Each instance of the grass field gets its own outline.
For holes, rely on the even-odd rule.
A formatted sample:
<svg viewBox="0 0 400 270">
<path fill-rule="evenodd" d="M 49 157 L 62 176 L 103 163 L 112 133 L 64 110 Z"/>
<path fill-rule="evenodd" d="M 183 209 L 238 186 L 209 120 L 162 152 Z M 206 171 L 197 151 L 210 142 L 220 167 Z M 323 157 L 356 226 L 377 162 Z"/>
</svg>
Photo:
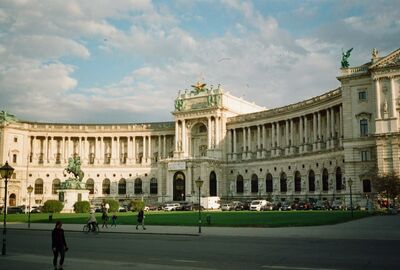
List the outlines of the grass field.
<svg viewBox="0 0 400 270">
<path fill-rule="evenodd" d="M 202 222 L 204 226 L 237 227 L 277 227 L 300 226 L 306 226 L 325 225 L 341 223 L 351 220 L 351 213 L 344 211 L 294 211 L 286 212 L 274 211 L 260 212 L 240 211 L 226 212 L 204 211 L 202 214 Z M 198 212 L 193 211 L 183 212 L 169 212 L 156 211 L 145 213 L 145 224 L 151 225 L 188 226 L 198 226 Z M 53 215 L 53 224 L 56 220 L 60 220 L 64 223 L 71 224 L 85 224 L 89 214 L 59 214 L 57 213 Z M 136 213 L 128 212 L 126 213 L 117 213 L 117 224 L 136 224 Z M 7 216 L 7 222 L 28 222 L 28 214 L 11 214 Z M 49 223 L 49 214 L 40 214 L 31 214 L 31 223 Z M 365 211 L 354 211 L 354 219 L 357 219 L 373 215 Z M 97 220 L 101 224 L 101 214 L 97 214 Z M 211 223 L 207 225 L 207 216 L 209 216 Z"/>
</svg>

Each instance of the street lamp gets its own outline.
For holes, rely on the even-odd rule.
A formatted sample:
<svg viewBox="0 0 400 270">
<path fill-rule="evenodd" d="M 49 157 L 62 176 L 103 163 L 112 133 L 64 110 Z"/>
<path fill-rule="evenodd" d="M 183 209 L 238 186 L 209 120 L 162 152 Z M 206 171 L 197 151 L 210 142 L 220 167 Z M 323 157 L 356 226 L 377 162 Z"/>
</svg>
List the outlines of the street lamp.
<svg viewBox="0 0 400 270">
<path fill-rule="evenodd" d="M 4 178 L 5 180 L 5 186 L 4 205 L 4 210 L 3 208 L 4 215 L 3 234 L 2 251 L 2 255 L 6 255 L 6 228 L 7 208 L 7 190 L 8 178 L 9 180 L 12 175 L 14 170 L 15 169 L 10 166 L 9 166 L 7 160 L 5 164 L 5 165 L 0 168 L 0 172 L 1 178 Z"/>
<path fill-rule="evenodd" d="M 198 191 L 199 197 L 198 196 L 199 200 L 198 198 L 199 205 L 199 216 L 198 221 L 199 229 L 199 233 L 201 233 L 201 188 L 203 184 L 203 182 L 200 178 L 199 176 L 198 180 L 195 181 L 197 188 L 198 186 L 199 193 Z"/>
<path fill-rule="evenodd" d="M 29 203 L 28 212 L 29 210 L 28 215 L 28 228 L 30 228 L 31 218 L 31 194 L 33 190 L 33 188 L 30 184 L 27 189 L 27 191 L 29 195 Z"/>
<path fill-rule="evenodd" d="M 353 182 L 351 178 L 351 176 L 348 181 L 348 183 L 350 191 L 350 200 L 351 214 L 352 219 L 353 217 L 353 209 L 352 194 L 352 186 Z"/>
</svg>

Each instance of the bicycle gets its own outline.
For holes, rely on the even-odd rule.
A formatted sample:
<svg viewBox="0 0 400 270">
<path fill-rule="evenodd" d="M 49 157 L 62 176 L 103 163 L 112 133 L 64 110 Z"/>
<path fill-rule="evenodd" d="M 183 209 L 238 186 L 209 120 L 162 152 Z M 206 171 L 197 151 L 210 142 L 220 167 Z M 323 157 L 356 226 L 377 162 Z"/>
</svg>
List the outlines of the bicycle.
<svg viewBox="0 0 400 270">
<path fill-rule="evenodd" d="M 96 222 L 93 228 L 89 228 L 91 227 L 87 224 L 86 223 L 83 227 L 83 232 L 86 233 L 92 232 L 97 234 L 98 232 L 99 234 L 99 227 L 97 223 Z"/>
</svg>

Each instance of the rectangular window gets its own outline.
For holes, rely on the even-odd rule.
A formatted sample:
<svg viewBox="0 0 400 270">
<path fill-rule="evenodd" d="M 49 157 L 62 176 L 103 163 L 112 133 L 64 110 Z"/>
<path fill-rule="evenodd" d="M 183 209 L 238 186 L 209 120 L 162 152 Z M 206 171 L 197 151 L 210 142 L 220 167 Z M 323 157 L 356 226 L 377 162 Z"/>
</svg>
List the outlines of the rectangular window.
<svg viewBox="0 0 400 270">
<path fill-rule="evenodd" d="M 14 142 L 18 142 L 18 138 L 16 137 L 14 137 Z"/>
<path fill-rule="evenodd" d="M 361 153 L 361 161 L 368 161 L 369 159 L 369 151 L 367 150 L 362 150 Z"/>
<path fill-rule="evenodd" d="M 13 154 L 13 163 L 17 163 L 17 154 Z"/>
<path fill-rule="evenodd" d="M 362 119 L 361 121 L 360 119 L 360 136 L 367 136 L 368 134 L 368 121 L 366 119 Z"/>
<path fill-rule="evenodd" d="M 358 93 L 359 97 L 359 101 L 366 101 L 367 99 L 367 93 L 364 89 L 363 91 L 359 91 Z"/>
</svg>

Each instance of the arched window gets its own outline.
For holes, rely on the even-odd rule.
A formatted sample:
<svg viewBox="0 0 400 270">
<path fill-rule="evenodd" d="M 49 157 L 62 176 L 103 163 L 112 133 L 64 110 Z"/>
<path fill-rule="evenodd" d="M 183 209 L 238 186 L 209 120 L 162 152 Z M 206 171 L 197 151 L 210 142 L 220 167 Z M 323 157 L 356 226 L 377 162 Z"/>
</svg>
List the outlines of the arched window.
<svg viewBox="0 0 400 270">
<path fill-rule="evenodd" d="M 43 194 L 43 181 L 42 179 L 38 179 L 35 181 L 34 194 L 38 194 L 37 195 Z"/>
<path fill-rule="evenodd" d="M 213 170 L 210 174 L 209 183 L 209 190 L 210 196 L 217 196 L 217 179 L 216 175 L 214 171 Z"/>
<path fill-rule="evenodd" d="M 94 194 L 94 180 L 90 178 L 86 181 L 86 189 L 88 189 L 89 190 L 89 194 Z"/>
<path fill-rule="evenodd" d="M 153 194 L 157 195 L 158 193 L 158 185 L 157 180 L 156 178 L 152 178 L 150 181 L 150 194 Z"/>
<path fill-rule="evenodd" d="M 309 190 L 310 192 L 314 192 L 315 190 L 315 174 L 313 170 L 311 170 L 309 171 L 308 180 L 308 184 Z"/>
<path fill-rule="evenodd" d="M 280 176 L 280 191 L 283 192 L 287 192 L 287 178 L 286 173 L 282 172 Z"/>
<path fill-rule="evenodd" d="M 108 194 L 109 196 L 110 192 L 110 180 L 106 178 L 106 179 L 103 180 L 102 187 L 102 193 L 104 194 Z"/>
<path fill-rule="evenodd" d="M 301 192 L 301 176 L 299 171 L 296 171 L 295 174 L 294 185 L 295 183 L 295 192 Z"/>
<path fill-rule="evenodd" d="M 236 185 L 236 193 L 242 193 L 244 192 L 244 188 L 243 177 L 240 175 L 237 176 Z"/>
<path fill-rule="evenodd" d="M 269 172 L 266 176 L 266 192 L 269 193 L 273 192 L 273 178 L 271 174 Z"/>
<path fill-rule="evenodd" d="M 9 206 L 16 206 L 16 194 L 12 193 L 11 195 L 10 193 L 9 200 Z"/>
<path fill-rule="evenodd" d="M 328 171 L 325 167 L 323 170 L 322 179 L 322 185 L 323 191 L 328 191 L 329 189 L 329 181 L 328 183 L 329 176 Z"/>
<path fill-rule="evenodd" d="M 142 194 L 142 180 L 140 178 L 136 178 L 138 179 L 135 179 L 134 186 L 134 194 Z"/>
<path fill-rule="evenodd" d="M 251 178 L 251 192 L 254 193 L 258 193 L 258 176 L 255 174 L 253 174 Z"/>
<path fill-rule="evenodd" d="M 341 169 L 339 166 L 336 170 L 336 190 L 340 191 L 341 189 L 342 191 L 342 176 Z"/>
<path fill-rule="evenodd" d="M 363 180 L 363 192 L 366 193 L 370 193 L 371 191 L 371 181 L 369 180 Z"/>
<path fill-rule="evenodd" d="M 127 194 L 126 193 L 126 181 L 123 177 L 122 180 L 121 178 L 118 184 L 118 194 L 123 195 Z"/>
<path fill-rule="evenodd" d="M 58 179 L 54 179 L 52 183 L 52 194 L 57 194 L 57 190 L 61 189 L 60 188 L 60 180 Z"/>
</svg>

